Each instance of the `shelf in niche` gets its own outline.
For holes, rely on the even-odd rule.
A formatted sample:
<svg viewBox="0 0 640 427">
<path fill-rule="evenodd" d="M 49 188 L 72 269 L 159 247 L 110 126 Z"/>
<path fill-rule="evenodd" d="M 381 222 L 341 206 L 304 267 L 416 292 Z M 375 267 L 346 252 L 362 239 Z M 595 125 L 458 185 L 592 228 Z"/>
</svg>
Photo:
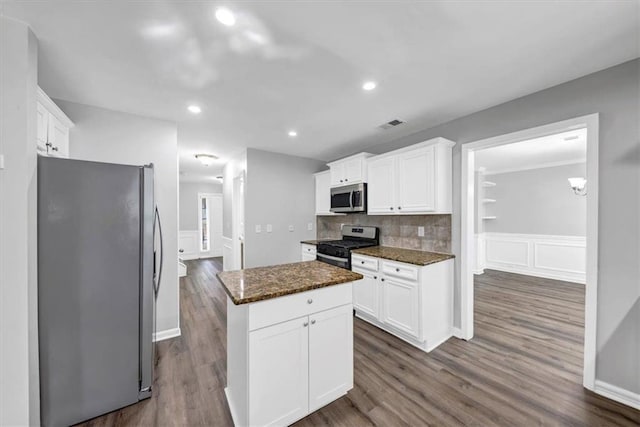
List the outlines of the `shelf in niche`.
<svg viewBox="0 0 640 427">
<path fill-rule="evenodd" d="M 494 182 L 488 181 L 484 181 L 482 184 L 483 187 L 492 187 L 496 186 L 496 183 Z"/>
<path fill-rule="evenodd" d="M 496 201 L 497 200 L 493 199 L 486 198 L 481 201 L 484 203 L 496 203 Z"/>
<path fill-rule="evenodd" d="M 481 220 L 493 220 L 498 218 L 495 216 L 486 216 L 481 218 L 483 219 Z"/>
</svg>

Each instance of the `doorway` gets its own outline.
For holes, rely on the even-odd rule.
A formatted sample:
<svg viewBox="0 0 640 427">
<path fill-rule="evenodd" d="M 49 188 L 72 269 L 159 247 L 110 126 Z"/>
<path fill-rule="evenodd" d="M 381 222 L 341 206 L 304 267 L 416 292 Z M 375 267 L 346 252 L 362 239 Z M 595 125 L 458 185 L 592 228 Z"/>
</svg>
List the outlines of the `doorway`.
<svg viewBox="0 0 640 427">
<path fill-rule="evenodd" d="M 476 171 L 475 156 L 478 151 L 562 133 L 585 129 L 587 134 L 586 177 L 589 186 L 587 202 L 585 313 L 583 383 L 585 388 L 593 391 L 595 384 L 597 276 L 598 220 L 598 114 L 589 115 L 474 142 L 462 145 L 461 212 L 462 221 L 461 238 L 461 325 L 459 337 L 469 341 L 474 335 L 474 270 L 477 258 L 475 229 L 476 211 L 475 201 L 476 197 L 475 177 Z"/>
</svg>

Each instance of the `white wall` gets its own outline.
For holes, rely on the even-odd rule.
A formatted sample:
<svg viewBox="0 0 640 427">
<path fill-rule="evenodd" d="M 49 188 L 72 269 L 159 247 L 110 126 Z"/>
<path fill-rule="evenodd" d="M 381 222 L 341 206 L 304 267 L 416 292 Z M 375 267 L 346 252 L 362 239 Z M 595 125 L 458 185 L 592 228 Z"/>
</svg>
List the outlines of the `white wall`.
<svg viewBox="0 0 640 427">
<path fill-rule="evenodd" d="M 316 235 L 315 200 L 315 179 L 313 174 L 326 167 L 326 163 L 315 160 L 253 149 L 247 149 L 247 172 L 245 218 L 246 227 L 245 234 L 246 238 L 245 255 L 246 267 L 252 267 L 300 261 L 300 240 L 314 239 Z M 272 233 L 266 232 L 267 224 L 272 224 Z M 259 234 L 255 232 L 256 225 L 260 225 L 262 230 Z M 312 224 L 312 230 L 307 229 L 307 224 Z M 289 226 L 294 226 L 294 232 L 289 231 Z"/>
<path fill-rule="evenodd" d="M 198 197 L 198 193 L 222 193 L 222 184 L 218 183 L 202 183 L 180 182 L 179 187 L 179 230 L 198 230 L 198 212 L 197 207 Z"/>
<path fill-rule="evenodd" d="M 495 187 L 483 188 L 486 198 L 495 199 L 496 203 L 484 205 L 486 215 L 498 217 L 494 220 L 484 221 L 484 231 L 495 233 L 513 233 L 562 236 L 586 236 L 586 197 L 575 195 L 567 180 L 570 177 L 586 177 L 586 163 L 565 165 L 497 174 L 485 175 L 486 179 L 497 184 Z"/>
<path fill-rule="evenodd" d="M 440 136 L 459 142 L 454 148 L 454 198 L 452 223 L 453 253 L 460 255 L 461 229 L 460 221 L 461 149 L 462 144 L 593 113 L 600 113 L 599 158 L 599 215 L 597 347 L 596 379 L 614 385 L 630 392 L 640 394 L 640 306 L 640 220 L 640 148 L 638 140 L 640 116 L 638 101 L 640 94 L 640 60 L 634 60 L 449 122 L 388 143 L 372 147 L 352 146 L 342 154 L 346 155 L 365 149 L 373 153 L 380 153 Z M 456 257 L 454 324 L 460 326 L 460 258 Z"/>
<path fill-rule="evenodd" d="M 5 169 L 0 171 L 0 425 L 39 425 L 39 382 L 37 328 L 37 252 L 36 199 L 37 195 L 36 166 L 36 98 L 37 76 L 37 39 L 26 25 L 0 16 L 0 135 L 0 152 L 5 158 Z"/>
<path fill-rule="evenodd" d="M 178 243 L 178 186 L 177 127 L 174 123 L 55 99 L 56 104 L 66 113 L 75 124 L 70 134 L 70 157 L 87 160 L 136 165 L 153 163 L 155 167 L 155 192 L 156 202 L 161 216 L 165 249 L 163 277 L 156 305 L 156 332 L 160 332 L 179 329 L 179 294 L 177 265 Z"/>
</svg>

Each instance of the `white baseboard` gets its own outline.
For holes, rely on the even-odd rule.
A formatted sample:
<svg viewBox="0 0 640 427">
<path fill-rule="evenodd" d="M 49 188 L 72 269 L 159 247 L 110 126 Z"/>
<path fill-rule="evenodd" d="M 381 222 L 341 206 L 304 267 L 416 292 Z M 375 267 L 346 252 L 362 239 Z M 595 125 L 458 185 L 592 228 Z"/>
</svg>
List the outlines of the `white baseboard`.
<svg viewBox="0 0 640 427">
<path fill-rule="evenodd" d="M 452 335 L 456 338 L 460 339 L 464 339 L 462 333 L 461 329 L 456 327 L 453 327 L 452 331 Z"/>
<path fill-rule="evenodd" d="M 586 237 L 568 236 L 535 235 L 508 233 L 482 233 L 476 236 L 477 258 L 473 274 L 480 274 L 485 268 L 495 270 L 584 284 L 586 280 Z"/>
<path fill-rule="evenodd" d="M 172 328 L 174 329 L 169 329 L 157 332 L 153 334 L 153 342 L 157 342 L 172 338 L 177 337 L 181 335 L 181 331 L 180 328 Z"/>
<path fill-rule="evenodd" d="M 634 393 L 616 386 L 607 383 L 596 379 L 595 383 L 594 392 L 615 401 L 631 407 L 640 410 L 640 393 Z"/>
</svg>

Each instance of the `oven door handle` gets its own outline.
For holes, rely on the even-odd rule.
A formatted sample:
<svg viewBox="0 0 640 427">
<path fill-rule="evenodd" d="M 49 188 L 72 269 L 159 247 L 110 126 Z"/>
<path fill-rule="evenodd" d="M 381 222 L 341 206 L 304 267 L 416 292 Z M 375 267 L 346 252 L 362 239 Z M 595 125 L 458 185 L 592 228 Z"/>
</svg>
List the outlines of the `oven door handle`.
<svg viewBox="0 0 640 427">
<path fill-rule="evenodd" d="M 319 253 L 316 253 L 317 257 L 333 260 L 338 262 L 347 263 L 348 263 L 348 259 L 342 258 L 337 257 Z"/>
</svg>

